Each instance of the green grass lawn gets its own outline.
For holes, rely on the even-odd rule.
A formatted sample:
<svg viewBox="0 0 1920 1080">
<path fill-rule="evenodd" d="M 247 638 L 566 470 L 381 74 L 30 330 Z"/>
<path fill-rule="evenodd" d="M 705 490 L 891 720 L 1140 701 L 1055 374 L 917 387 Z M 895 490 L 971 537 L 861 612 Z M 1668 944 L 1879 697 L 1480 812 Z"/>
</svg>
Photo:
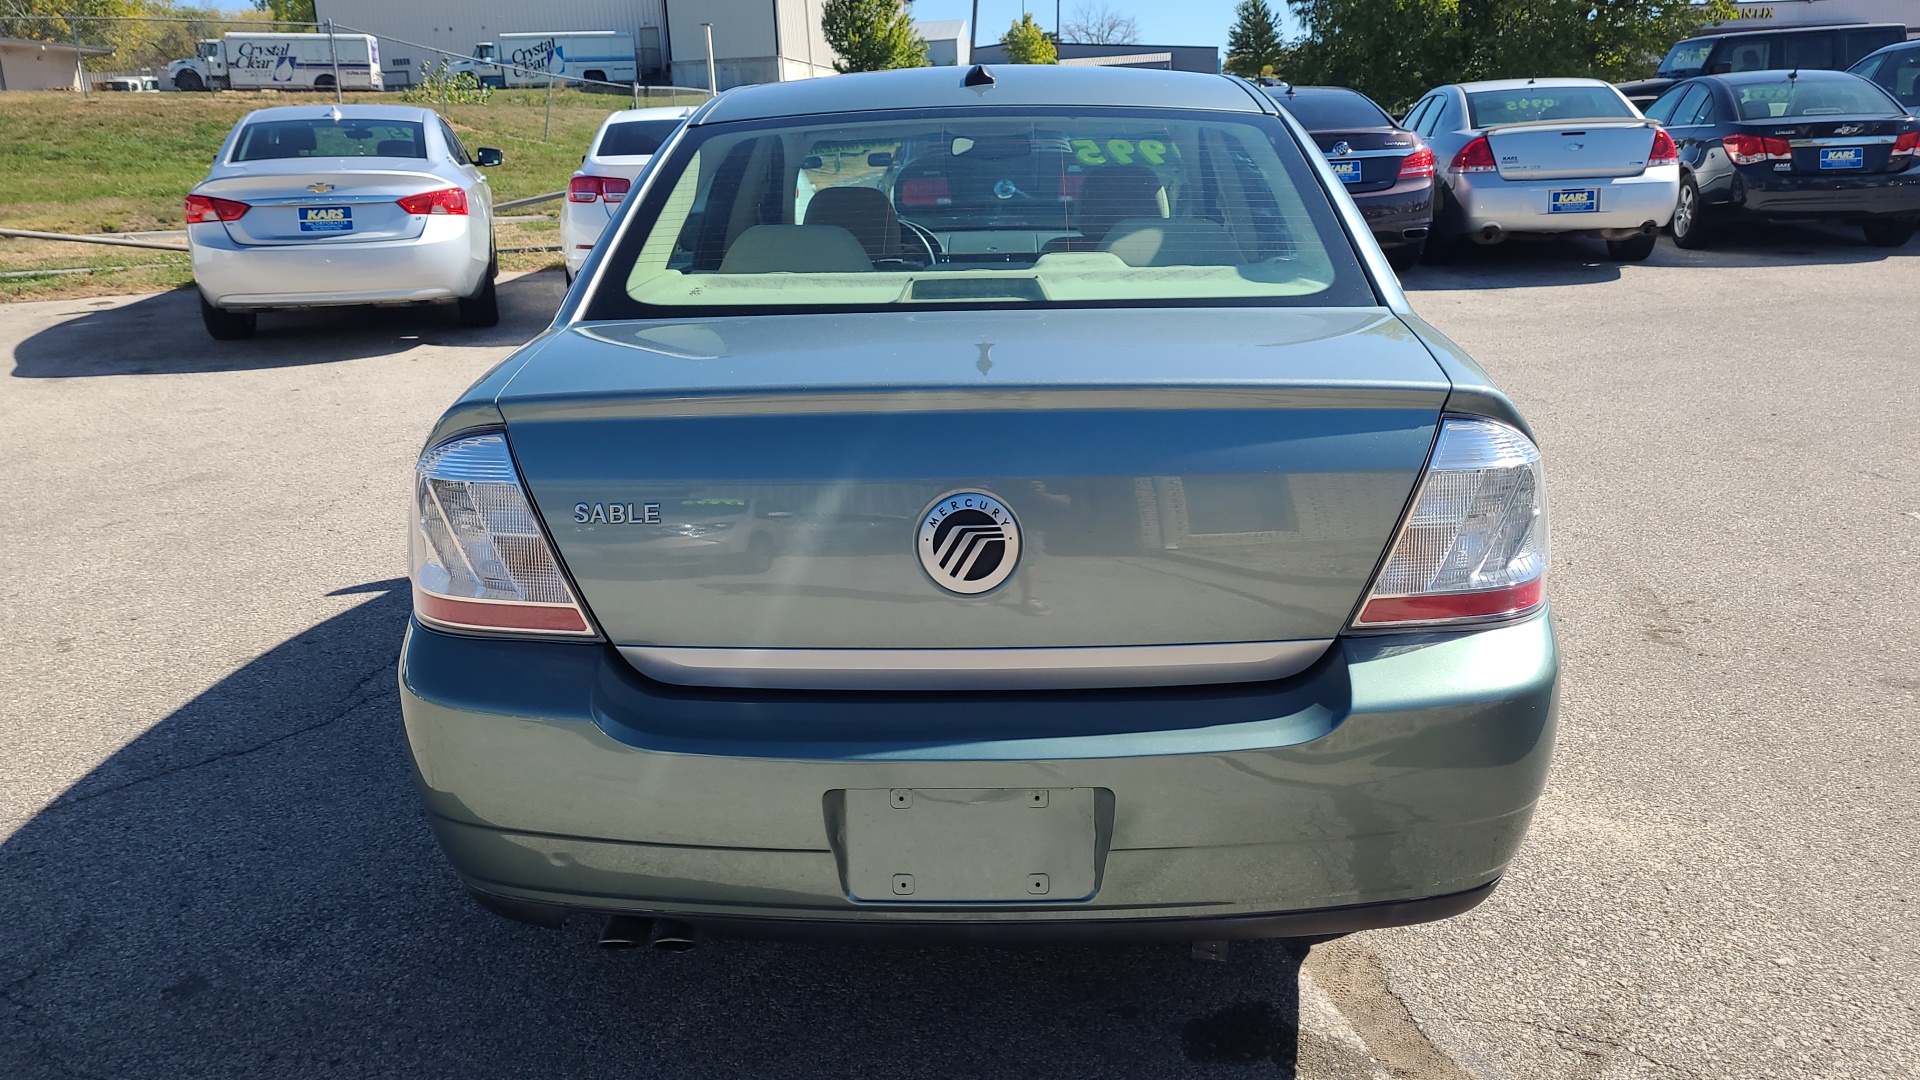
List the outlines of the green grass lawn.
<svg viewBox="0 0 1920 1080">
<path fill-rule="evenodd" d="M 182 228 L 182 197 L 205 173 L 232 124 L 254 109 L 277 105 L 330 103 L 322 95 L 231 92 L 216 94 L 94 94 L 91 101 L 63 92 L 0 92 L 0 227 L 74 233 L 121 232 Z M 504 165 L 488 170 L 497 202 L 563 190 L 595 130 L 609 113 L 632 104 L 627 96 L 555 91 L 549 123 L 545 90 L 497 92 L 486 105 L 450 105 L 445 114 L 471 150 L 484 145 L 504 151 Z M 172 262 L 166 253 L 0 240 L 0 271 L 59 266 Z M 59 296 L 78 290 L 113 291 L 114 272 L 61 282 Z M 15 279 L 0 291 L 0 298 L 21 299 L 39 295 L 30 279 Z M 400 104 L 396 95 L 348 94 L 348 100 Z M 548 260 L 514 259 L 510 266 L 528 270 Z M 556 211 L 558 204 L 543 204 L 520 212 Z"/>
</svg>

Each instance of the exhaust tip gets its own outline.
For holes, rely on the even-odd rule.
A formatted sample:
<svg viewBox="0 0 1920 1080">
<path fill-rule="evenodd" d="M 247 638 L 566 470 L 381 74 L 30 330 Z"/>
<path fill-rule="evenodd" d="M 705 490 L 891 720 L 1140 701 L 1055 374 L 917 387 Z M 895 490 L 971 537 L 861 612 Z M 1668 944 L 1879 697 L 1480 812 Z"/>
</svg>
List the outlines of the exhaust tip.
<svg viewBox="0 0 1920 1080">
<path fill-rule="evenodd" d="M 610 950 L 633 949 L 649 942 L 654 931 L 654 920 L 629 916 L 611 916 L 607 920 L 597 942 L 599 948 Z"/>
<path fill-rule="evenodd" d="M 1489 223 L 1470 235 L 1475 242 L 1484 245 L 1491 245 L 1501 243 L 1504 239 L 1504 231 L 1501 226 L 1496 223 Z"/>
<path fill-rule="evenodd" d="M 688 952 L 699 944 L 698 932 L 692 926 L 675 920 L 664 919 L 654 921 L 646 943 L 655 950 L 667 952 Z"/>
</svg>

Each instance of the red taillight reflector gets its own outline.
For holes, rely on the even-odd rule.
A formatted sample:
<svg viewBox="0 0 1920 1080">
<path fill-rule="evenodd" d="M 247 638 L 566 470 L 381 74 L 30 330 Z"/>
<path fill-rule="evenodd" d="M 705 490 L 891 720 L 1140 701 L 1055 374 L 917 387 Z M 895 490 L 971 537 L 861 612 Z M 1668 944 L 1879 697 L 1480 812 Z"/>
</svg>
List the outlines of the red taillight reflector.
<svg viewBox="0 0 1920 1080">
<path fill-rule="evenodd" d="M 469 213 L 466 193 L 463 189 L 454 187 L 417 194 L 397 200 L 402 209 L 411 214 L 444 214 L 465 215 Z"/>
<path fill-rule="evenodd" d="M 1677 164 L 1678 160 L 1677 146 L 1667 132 L 1656 128 L 1651 151 L 1647 162 L 1648 166 L 1671 164 Z"/>
<path fill-rule="evenodd" d="M 569 183 L 568 195 L 569 201 L 577 203 L 592 203 L 602 198 L 609 203 L 617 203 L 623 200 L 631 185 L 627 178 L 605 177 L 583 174 L 572 177 Z"/>
<path fill-rule="evenodd" d="M 1402 160 L 1397 179 L 1413 179 L 1433 176 L 1435 163 L 1433 154 L 1430 148 L 1422 147 Z"/>
<path fill-rule="evenodd" d="M 414 591 L 415 609 L 418 614 L 431 621 L 459 628 L 509 630 L 554 633 L 584 633 L 590 630 L 577 608 L 573 605 L 520 602 L 495 602 L 449 598 L 416 587 Z"/>
<path fill-rule="evenodd" d="M 242 202 L 206 196 L 189 194 L 185 198 L 185 218 L 188 223 L 221 222 L 237 220 L 248 212 L 250 205 Z"/>
<path fill-rule="evenodd" d="M 1729 158 L 1736 164 L 1756 164 L 1771 160 L 1780 161 L 1790 161 L 1792 157 L 1791 147 L 1786 139 L 1744 134 L 1735 134 L 1722 137 L 1721 141 Z"/>
<path fill-rule="evenodd" d="M 601 195 L 605 202 L 612 203 L 617 203 L 622 201 L 630 188 L 630 181 L 624 178 L 614 177 L 601 178 Z"/>
<path fill-rule="evenodd" d="M 1541 577 L 1513 587 L 1474 592 L 1438 593 L 1399 597 L 1378 597 L 1367 601 L 1355 625 L 1409 622 L 1429 622 L 1516 614 L 1532 608 L 1541 602 L 1545 584 Z"/>
<path fill-rule="evenodd" d="M 949 205 L 951 201 L 950 189 L 944 177 L 909 178 L 900 184 L 900 200 L 902 205 L 921 206 Z"/>
<path fill-rule="evenodd" d="M 1890 151 L 1891 155 L 1898 156 L 1912 155 L 1920 153 L 1920 130 L 1903 133 L 1897 137 Z"/>
<path fill-rule="evenodd" d="M 1484 135 L 1469 142 L 1457 153 L 1451 164 L 1451 171 L 1459 173 L 1481 173 L 1497 171 L 1497 166 L 1488 141 Z"/>
</svg>

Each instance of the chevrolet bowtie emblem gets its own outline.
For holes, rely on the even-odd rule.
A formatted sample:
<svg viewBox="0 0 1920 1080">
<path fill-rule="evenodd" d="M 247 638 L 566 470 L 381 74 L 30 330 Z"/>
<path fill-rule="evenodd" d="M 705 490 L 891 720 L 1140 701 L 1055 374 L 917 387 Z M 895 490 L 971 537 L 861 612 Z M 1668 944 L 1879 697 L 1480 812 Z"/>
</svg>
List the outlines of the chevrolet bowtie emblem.
<svg viewBox="0 0 1920 1080">
<path fill-rule="evenodd" d="M 335 189 L 333 185 L 323 182 L 317 182 L 308 186 L 308 189 L 316 193 L 324 193 Z"/>
</svg>

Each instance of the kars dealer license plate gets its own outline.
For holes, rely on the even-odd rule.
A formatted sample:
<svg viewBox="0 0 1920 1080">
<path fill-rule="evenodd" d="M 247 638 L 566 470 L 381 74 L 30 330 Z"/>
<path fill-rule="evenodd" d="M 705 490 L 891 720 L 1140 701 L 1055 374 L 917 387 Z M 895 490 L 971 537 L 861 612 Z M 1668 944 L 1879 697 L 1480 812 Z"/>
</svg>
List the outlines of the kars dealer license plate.
<svg viewBox="0 0 1920 1080">
<path fill-rule="evenodd" d="M 351 206 L 333 206 L 331 207 L 299 207 L 299 227 L 301 232 L 321 232 L 325 233 L 351 231 L 353 227 Z"/>
</svg>

